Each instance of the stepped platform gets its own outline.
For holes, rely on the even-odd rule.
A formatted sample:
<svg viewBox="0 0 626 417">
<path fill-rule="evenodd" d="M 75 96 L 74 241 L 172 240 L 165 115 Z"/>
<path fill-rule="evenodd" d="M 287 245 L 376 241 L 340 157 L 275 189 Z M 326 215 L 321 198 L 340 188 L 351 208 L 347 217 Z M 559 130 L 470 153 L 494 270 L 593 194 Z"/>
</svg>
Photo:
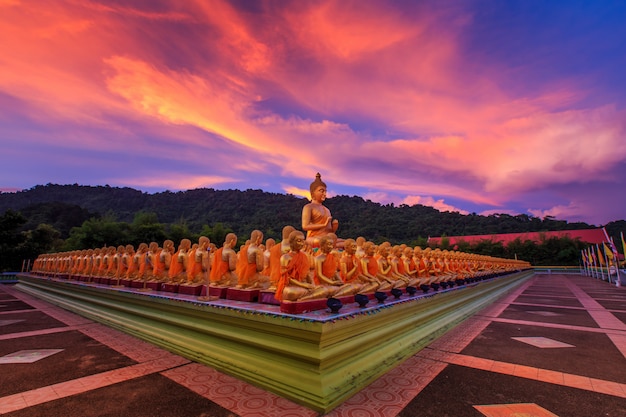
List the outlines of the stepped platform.
<svg viewBox="0 0 626 417">
<path fill-rule="evenodd" d="M 362 308 L 355 302 L 346 304 L 335 314 L 329 308 L 295 314 L 284 313 L 279 305 L 160 291 L 140 291 L 131 287 L 113 288 L 104 284 L 20 274 L 17 289 L 150 342 L 192 360 L 205 364 L 320 412 L 329 411 L 408 358 L 472 314 L 523 283 L 534 275 L 531 270 L 517 272 L 451 288 L 388 299 L 380 303 L 373 299 Z"/>
</svg>

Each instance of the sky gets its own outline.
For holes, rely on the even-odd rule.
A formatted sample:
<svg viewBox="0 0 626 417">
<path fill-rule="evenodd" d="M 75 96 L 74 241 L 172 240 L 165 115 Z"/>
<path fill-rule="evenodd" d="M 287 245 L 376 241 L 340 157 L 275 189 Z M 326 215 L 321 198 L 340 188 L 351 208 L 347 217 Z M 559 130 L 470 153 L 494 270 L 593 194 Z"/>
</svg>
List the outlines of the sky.
<svg viewBox="0 0 626 417">
<path fill-rule="evenodd" d="M 56 0 L 44 2 L 0 0 L 0 191 L 9 192 L 50 183 L 132 187 L 149 193 L 200 188 L 255 190 L 306 196 L 317 171 L 328 186 L 329 195 L 354 195 L 383 204 L 421 204 L 459 213 L 527 215 L 600 225 L 626 217 L 626 9 L 624 1 L 466 0 L 399 1 L 347 0 L 204 1 L 200 0 Z"/>
</svg>

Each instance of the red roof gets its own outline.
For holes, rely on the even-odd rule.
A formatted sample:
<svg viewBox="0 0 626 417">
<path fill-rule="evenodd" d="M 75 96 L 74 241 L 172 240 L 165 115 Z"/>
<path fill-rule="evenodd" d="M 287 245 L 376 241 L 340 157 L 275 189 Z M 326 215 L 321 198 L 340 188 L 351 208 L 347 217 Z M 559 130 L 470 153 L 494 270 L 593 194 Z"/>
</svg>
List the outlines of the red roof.
<svg viewBox="0 0 626 417">
<path fill-rule="evenodd" d="M 501 242 L 504 246 L 518 238 L 523 242 L 527 240 L 537 242 L 554 237 L 560 238 L 567 237 L 574 239 L 578 238 L 583 242 L 594 244 L 600 244 L 606 240 L 603 232 L 601 228 L 595 229 L 567 230 L 558 231 L 534 232 L 498 234 L 484 235 L 458 236 L 445 236 L 451 246 L 461 241 L 468 243 L 474 244 L 484 240 L 490 240 L 494 242 Z M 440 244 L 442 237 L 430 237 L 428 243 Z"/>
</svg>

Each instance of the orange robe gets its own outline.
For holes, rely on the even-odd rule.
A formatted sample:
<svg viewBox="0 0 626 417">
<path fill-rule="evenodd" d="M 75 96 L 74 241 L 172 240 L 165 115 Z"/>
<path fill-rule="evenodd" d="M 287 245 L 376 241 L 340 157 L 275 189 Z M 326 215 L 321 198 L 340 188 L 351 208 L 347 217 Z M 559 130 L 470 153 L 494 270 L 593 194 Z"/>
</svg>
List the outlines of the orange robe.
<svg viewBox="0 0 626 417">
<path fill-rule="evenodd" d="M 244 245 L 238 254 L 236 266 L 235 270 L 235 274 L 239 277 L 243 275 L 245 270 L 246 270 L 248 262 L 247 259 L 247 253 L 249 246 L 250 245 Z"/>
<path fill-rule="evenodd" d="M 113 276 L 116 271 L 115 264 L 114 255 L 109 255 L 109 257 L 107 259 L 106 272 L 107 276 Z"/>
<path fill-rule="evenodd" d="M 213 262 L 211 267 L 210 278 L 211 283 L 214 283 L 220 281 L 224 275 L 229 271 L 229 267 L 228 262 L 223 260 L 222 254 L 223 252 L 223 248 L 218 248 L 214 255 Z"/>
<path fill-rule="evenodd" d="M 247 262 L 244 270 L 242 274 L 238 276 L 238 284 L 241 285 L 249 285 L 250 281 L 250 279 L 254 277 L 257 272 L 257 267 L 256 262 Z"/>
<path fill-rule="evenodd" d="M 134 260 L 135 254 L 133 254 L 128 256 L 128 265 L 126 273 L 126 278 L 129 279 L 133 276 L 134 273 L 138 270 L 138 266 L 135 264 Z"/>
<path fill-rule="evenodd" d="M 421 277 L 427 277 L 429 276 L 428 271 L 428 266 L 424 258 L 420 258 L 418 269 L 418 276 Z"/>
<path fill-rule="evenodd" d="M 397 269 L 398 273 L 403 274 L 401 275 L 406 275 L 406 269 L 404 264 L 404 260 L 401 258 L 397 258 Z"/>
<path fill-rule="evenodd" d="M 270 258 L 269 262 L 270 274 L 269 273 L 271 284 L 276 285 L 279 281 L 281 276 L 280 259 L 284 253 L 282 249 L 282 242 L 274 245 L 270 250 Z"/>
<path fill-rule="evenodd" d="M 377 275 L 379 270 L 378 262 L 373 256 L 367 257 L 369 256 L 366 256 L 362 259 L 366 259 L 368 260 L 367 265 L 367 272 L 371 275 L 375 276 Z"/>
<path fill-rule="evenodd" d="M 178 263 L 179 254 L 180 256 L 180 251 L 178 251 L 173 255 L 172 256 L 169 271 L 169 278 L 171 279 L 176 278 L 182 271 L 183 273 L 183 264 L 179 262 Z"/>
<path fill-rule="evenodd" d="M 196 249 L 192 249 L 188 254 L 186 272 L 187 270 L 187 277 L 188 281 L 192 281 L 198 273 L 200 273 L 202 269 L 202 265 L 200 262 L 196 262 Z"/>
<path fill-rule="evenodd" d="M 282 271 L 277 287 L 275 298 L 279 301 L 283 301 L 283 291 L 287 285 L 288 286 L 291 279 L 303 282 L 310 269 L 310 262 L 308 256 L 303 252 L 299 252 L 295 253 L 292 253 L 292 257 L 285 271 Z"/>
<path fill-rule="evenodd" d="M 336 254 L 331 252 L 331 253 L 326 254 L 326 258 L 322 264 L 322 273 L 325 277 L 330 278 L 334 277 L 338 269 L 339 265 L 338 256 L 337 258 Z M 317 269 L 316 267 L 314 277 L 314 281 L 315 285 L 328 285 L 322 282 L 319 277 L 317 273 Z"/>
<path fill-rule="evenodd" d="M 144 275 L 147 268 L 148 263 L 147 260 L 147 253 L 144 253 L 139 256 L 138 272 L 137 274 L 139 278 L 143 278 Z"/>
<path fill-rule="evenodd" d="M 124 256 L 120 257 L 118 261 L 118 266 L 116 275 L 117 279 L 127 275 L 128 267 L 124 261 L 128 259 Z"/>
<path fill-rule="evenodd" d="M 362 272 L 362 267 L 359 259 L 354 255 L 347 255 L 342 258 L 346 266 L 346 272 L 347 272 L 353 269 L 356 264 L 357 268 L 356 272 L 349 278 L 344 274 L 343 270 L 340 271 L 341 279 L 346 283 L 350 283 L 356 281 L 358 277 Z"/>
<path fill-rule="evenodd" d="M 417 267 L 415 263 L 414 258 L 410 257 L 412 258 L 408 259 L 409 269 L 411 271 L 416 271 L 417 269 Z M 406 271 L 407 273 L 406 269 L 405 267 L 405 273 Z"/>
<path fill-rule="evenodd" d="M 154 253 L 152 262 L 153 264 L 153 268 L 152 272 L 153 276 L 158 277 L 162 275 L 165 270 L 165 265 L 164 261 L 161 260 L 161 255 L 162 249 L 158 249 L 156 253 Z"/>
</svg>

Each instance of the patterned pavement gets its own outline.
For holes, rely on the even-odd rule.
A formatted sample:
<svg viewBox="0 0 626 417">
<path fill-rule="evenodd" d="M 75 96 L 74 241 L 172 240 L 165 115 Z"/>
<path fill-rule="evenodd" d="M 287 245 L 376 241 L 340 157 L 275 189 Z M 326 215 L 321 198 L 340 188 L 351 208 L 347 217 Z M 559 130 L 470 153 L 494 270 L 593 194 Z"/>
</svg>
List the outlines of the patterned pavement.
<svg viewBox="0 0 626 417">
<path fill-rule="evenodd" d="M 326 415 L 335 417 L 448 416 L 535 416 L 626 416 L 626 290 L 588 276 L 537 274 L 515 290 L 473 316 L 377 380 Z M 128 335 L 79 316 L 19 291 L 7 284 L 0 286 L 0 414 L 10 416 L 72 415 L 95 416 L 170 416 L 312 417 L 320 414 L 213 369 L 178 356 Z"/>
</svg>

